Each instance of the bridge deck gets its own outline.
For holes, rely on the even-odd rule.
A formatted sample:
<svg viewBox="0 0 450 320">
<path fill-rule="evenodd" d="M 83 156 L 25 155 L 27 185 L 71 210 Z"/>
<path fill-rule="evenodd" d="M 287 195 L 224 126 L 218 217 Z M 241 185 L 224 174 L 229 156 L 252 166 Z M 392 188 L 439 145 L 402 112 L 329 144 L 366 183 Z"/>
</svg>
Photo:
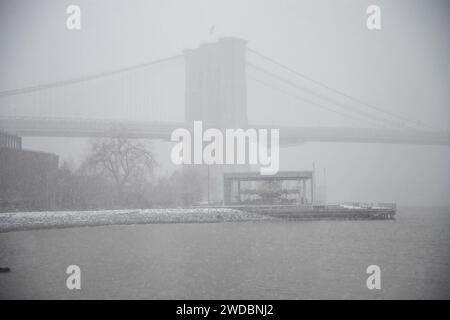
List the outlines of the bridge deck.
<svg viewBox="0 0 450 320">
<path fill-rule="evenodd" d="M 0 117 L 0 129 L 23 137 L 108 137 L 120 134 L 125 134 L 131 138 L 137 138 L 169 140 L 172 132 L 175 128 L 186 127 L 190 126 L 180 122 L 125 121 L 111 120 L 51 118 L 31 118 L 21 117 L 17 118 L 7 117 Z M 354 128 L 324 127 L 280 127 L 257 125 L 252 128 L 280 128 L 280 139 L 282 145 L 294 145 L 306 142 L 338 142 L 371 143 L 416 144 L 433 145 L 450 145 L 450 133 L 445 131 L 439 132 L 403 129 Z"/>
</svg>

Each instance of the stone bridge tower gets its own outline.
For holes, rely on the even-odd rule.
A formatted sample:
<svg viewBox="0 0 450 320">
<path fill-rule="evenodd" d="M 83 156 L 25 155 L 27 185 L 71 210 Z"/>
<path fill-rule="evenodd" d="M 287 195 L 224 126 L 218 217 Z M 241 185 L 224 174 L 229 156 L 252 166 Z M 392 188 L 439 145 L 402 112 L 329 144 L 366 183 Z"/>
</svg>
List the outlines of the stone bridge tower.
<svg viewBox="0 0 450 320">
<path fill-rule="evenodd" d="M 184 51 L 185 59 L 185 122 L 192 125 L 194 120 L 202 120 L 204 127 L 208 126 L 220 129 L 231 128 L 244 128 L 248 126 L 247 111 L 246 75 L 245 69 L 246 41 L 238 38 L 227 37 L 219 39 L 217 43 L 204 43 L 197 48 Z M 248 165 L 191 165 L 183 170 L 194 170 L 202 183 L 202 200 L 211 204 L 217 204 L 223 202 L 223 176 L 224 172 L 248 170 Z"/>
<path fill-rule="evenodd" d="M 245 64 L 246 40 L 228 37 L 219 39 L 217 43 L 205 43 L 195 49 L 185 50 L 186 71 L 185 88 L 185 120 L 190 123 L 195 120 L 202 120 L 205 126 L 207 125 L 219 128 L 226 128 L 247 127 L 246 87 Z"/>
</svg>

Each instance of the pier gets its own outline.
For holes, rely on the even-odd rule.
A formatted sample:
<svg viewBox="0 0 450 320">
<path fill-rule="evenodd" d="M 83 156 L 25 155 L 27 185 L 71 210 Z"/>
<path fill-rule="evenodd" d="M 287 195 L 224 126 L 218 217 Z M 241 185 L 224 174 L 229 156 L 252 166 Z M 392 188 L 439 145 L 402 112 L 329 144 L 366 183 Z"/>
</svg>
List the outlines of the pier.
<svg viewBox="0 0 450 320">
<path fill-rule="evenodd" d="M 360 202 L 330 204 L 316 203 L 315 198 L 314 171 L 286 171 L 268 176 L 263 176 L 256 172 L 224 173 L 224 206 L 242 211 L 290 219 L 356 219 L 387 220 L 394 219 L 396 211 L 396 204 L 392 203 L 358 203 Z"/>
<path fill-rule="evenodd" d="M 288 219 L 300 219 L 309 220 L 334 219 L 357 220 L 361 219 L 368 220 L 395 220 L 396 208 L 395 204 L 392 204 L 384 206 L 378 206 L 356 207 L 350 208 L 343 204 L 323 204 L 321 205 L 309 205 L 305 206 L 293 205 L 257 205 L 227 206 L 227 208 L 237 209 L 245 212 L 261 214 L 276 217 Z"/>
</svg>

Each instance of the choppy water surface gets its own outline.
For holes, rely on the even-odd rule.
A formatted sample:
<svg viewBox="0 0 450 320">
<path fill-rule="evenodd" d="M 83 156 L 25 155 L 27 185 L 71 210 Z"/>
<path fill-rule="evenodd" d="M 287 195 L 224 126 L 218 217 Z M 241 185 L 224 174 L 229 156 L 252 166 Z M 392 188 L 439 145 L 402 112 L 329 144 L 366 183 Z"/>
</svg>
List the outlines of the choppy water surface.
<svg viewBox="0 0 450 320">
<path fill-rule="evenodd" d="M 318 298 L 409 299 L 450 298 L 449 272 L 450 210 L 408 208 L 399 210 L 396 221 L 289 221 L 187 224 L 161 224 L 93 227 L 0 233 L 0 266 L 12 268 L 10 273 L 0 273 L 0 298 L 73 298 L 244 299 L 313 299 Z M 66 290 L 66 267 L 73 264 L 81 266 L 82 290 Z M 367 290 L 366 285 L 366 267 L 372 263 L 381 267 L 381 290 Z"/>
</svg>

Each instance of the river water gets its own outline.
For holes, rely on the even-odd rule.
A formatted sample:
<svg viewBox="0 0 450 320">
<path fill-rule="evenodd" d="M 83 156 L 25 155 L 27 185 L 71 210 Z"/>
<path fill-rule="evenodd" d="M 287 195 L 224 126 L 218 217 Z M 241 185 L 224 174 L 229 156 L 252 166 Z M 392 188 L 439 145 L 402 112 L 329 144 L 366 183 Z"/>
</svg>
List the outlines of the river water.
<svg viewBox="0 0 450 320">
<path fill-rule="evenodd" d="M 0 273 L 0 298 L 66 299 L 90 298 L 156 299 L 395 299 L 411 299 L 450 298 L 450 228 L 450 209 L 400 208 L 395 221 L 276 221 L 213 223 L 131 225 L 9 232 L 0 234 L 0 267 L 11 267 L 11 273 Z M 77 264 L 81 269 L 81 290 L 67 290 L 66 285 L 66 267 Z M 366 286 L 366 267 L 377 264 L 381 270 L 381 290 L 368 290 Z"/>
</svg>

